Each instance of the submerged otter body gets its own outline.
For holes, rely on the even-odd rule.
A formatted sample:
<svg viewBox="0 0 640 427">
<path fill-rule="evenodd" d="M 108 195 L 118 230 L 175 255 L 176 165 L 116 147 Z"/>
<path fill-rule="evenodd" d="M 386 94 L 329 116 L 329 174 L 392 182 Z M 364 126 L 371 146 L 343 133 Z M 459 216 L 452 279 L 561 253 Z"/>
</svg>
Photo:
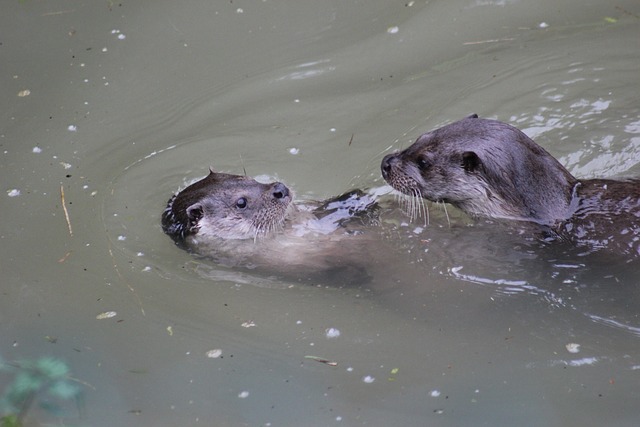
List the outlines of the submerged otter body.
<svg viewBox="0 0 640 427">
<path fill-rule="evenodd" d="M 574 177 L 554 158 L 521 131 L 505 123 L 479 118 L 474 115 L 420 136 L 415 143 L 403 151 L 385 156 L 381 165 L 383 177 L 393 188 L 409 196 L 420 197 L 436 202 L 450 203 L 472 216 L 526 221 L 538 224 L 558 237 L 572 242 L 591 251 L 602 249 L 634 257 L 640 257 L 640 180 L 621 181 L 604 179 L 581 180 Z"/>
<path fill-rule="evenodd" d="M 229 267 L 239 267 L 300 282 L 329 282 L 338 286 L 362 284 L 368 280 L 364 250 L 366 243 L 362 226 L 375 217 L 376 205 L 373 198 L 360 191 L 353 191 L 321 203 L 293 204 L 291 191 L 281 182 L 264 184 L 247 177 L 210 171 L 208 176 L 184 189 L 170 199 L 162 215 L 163 230 L 180 246 L 197 254 L 212 258 L 216 263 Z"/>
</svg>

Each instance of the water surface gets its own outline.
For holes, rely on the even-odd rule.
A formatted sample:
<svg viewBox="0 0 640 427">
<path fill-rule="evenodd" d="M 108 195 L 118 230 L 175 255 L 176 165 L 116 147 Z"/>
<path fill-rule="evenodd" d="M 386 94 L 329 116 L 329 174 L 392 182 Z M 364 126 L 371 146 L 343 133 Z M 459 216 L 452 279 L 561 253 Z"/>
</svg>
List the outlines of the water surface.
<svg viewBox="0 0 640 427">
<path fill-rule="evenodd" d="M 633 426 L 639 418 L 640 327 L 636 264 L 582 257 L 536 244 L 491 223 L 474 223 L 455 210 L 431 205 L 429 224 L 393 215 L 376 231 L 385 262 L 373 268 L 371 285 L 356 289 L 264 283 L 257 277 L 232 275 L 177 248 L 160 228 L 160 214 L 171 193 L 213 168 L 230 173 L 260 175 L 285 181 L 301 199 L 322 199 L 355 187 L 383 187 L 378 165 L 384 154 L 408 146 L 419 134 L 473 113 L 515 124 L 551 152 L 578 177 L 639 175 L 640 121 L 638 60 L 640 9 L 634 1 L 442 1 L 192 2 L 6 2 L 0 22 L 2 184 L 0 353 L 6 361 L 54 355 L 68 362 L 74 376 L 87 384 L 81 410 L 69 402 L 64 418 L 66 425 L 430 425 Z M 32 412 L 32 422 L 56 422 L 45 413 Z M 99 320 L 99 314 L 114 311 L 116 316 Z M 334 367 L 307 355 L 338 363 Z"/>
</svg>

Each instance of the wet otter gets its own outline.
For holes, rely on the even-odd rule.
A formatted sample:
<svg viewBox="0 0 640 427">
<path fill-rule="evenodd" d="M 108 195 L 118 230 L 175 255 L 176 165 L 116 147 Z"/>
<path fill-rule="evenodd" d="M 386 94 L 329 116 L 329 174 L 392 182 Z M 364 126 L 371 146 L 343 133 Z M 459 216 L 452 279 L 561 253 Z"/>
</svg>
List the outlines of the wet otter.
<svg viewBox="0 0 640 427">
<path fill-rule="evenodd" d="M 261 235 L 269 233 L 282 226 L 291 198 L 289 190 L 283 183 L 261 184 L 251 178 L 221 173 L 215 173 L 212 169 L 207 177 L 189 186 L 171 198 L 162 216 L 163 230 L 178 242 L 217 238 L 222 239 L 254 239 Z"/>
<path fill-rule="evenodd" d="M 190 251 L 212 258 L 219 264 L 230 267 L 241 267 L 297 281 L 324 282 L 341 285 L 351 285 L 363 283 L 369 279 L 364 266 L 364 226 L 375 218 L 376 202 L 371 196 L 356 190 L 320 203 L 308 202 L 294 205 L 292 192 L 281 182 L 262 184 L 249 177 L 215 172 L 211 170 L 208 176 L 182 190 L 170 199 L 162 215 L 163 230 L 180 246 Z"/>
<path fill-rule="evenodd" d="M 519 130 L 505 123 L 472 116 L 422 135 L 409 147 L 403 151 L 385 156 L 381 164 L 382 176 L 393 188 L 409 196 L 421 197 L 431 201 L 450 203 L 472 216 L 525 221 L 538 224 L 558 238 L 568 240 L 590 252 L 601 249 L 640 258 L 640 180 L 576 179 L 550 154 Z"/>
</svg>

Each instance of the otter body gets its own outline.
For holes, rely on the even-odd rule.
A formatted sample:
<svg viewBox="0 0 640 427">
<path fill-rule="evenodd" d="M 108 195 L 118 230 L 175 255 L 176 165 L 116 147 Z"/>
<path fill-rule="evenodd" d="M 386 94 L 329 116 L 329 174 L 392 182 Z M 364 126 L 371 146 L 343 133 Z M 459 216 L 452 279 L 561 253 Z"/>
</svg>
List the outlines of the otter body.
<svg viewBox="0 0 640 427">
<path fill-rule="evenodd" d="M 393 188 L 409 196 L 420 197 L 431 201 L 450 203 L 472 216 L 524 221 L 538 224 L 558 237 L 593 250 L 603 249 L 640 258 L 640 180 L 621 181 L 602 179 L 581 180 L 574 177 L 554 158 L 521 131 L 505 123 L 479 118 L 474 115 L 422 135 L 409 147 L 403 151 L 385 156 L 381 165 L 383 177 Z"/>
<path fill-rule="evenodd" d="M 239 267 L 300 282 L 328 282 L 339 285 L 351 285 L 364 283 L 369 279 L 365 267 L 366 234 L 363 226 L 375 217 L 376 204 L 373 198 L 360 191 L 353 191 L 321 203 L 293 204 L 291 191 L 281 182 L 264 184 L 248 177 L 212 172 L 208 176 L 184 189 L 170 199 L 162 215 L 163 230 L 180 246 L 197 254 L 211 258 L 219 264 L 229 267 Z"/>
</svg>

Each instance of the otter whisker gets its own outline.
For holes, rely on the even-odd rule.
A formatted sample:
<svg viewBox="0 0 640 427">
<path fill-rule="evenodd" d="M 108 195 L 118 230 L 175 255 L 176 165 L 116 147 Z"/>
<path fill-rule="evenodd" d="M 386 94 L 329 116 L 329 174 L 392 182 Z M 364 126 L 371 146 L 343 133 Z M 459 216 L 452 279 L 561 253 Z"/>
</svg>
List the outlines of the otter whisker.
<svg viewBox="0 0 640 427">
<path fill-rule="evenodd" d="M 404 200 L 406 205 L 406 212 L 409 217 L 409 222 L 413 222 L 416 217 L 416 208 L 417 208 L 415 195 L 406 195 Z"/>
<path fill-rule="evenodd" d="M 448 224 L 449 228 L 451 228 L 451 224 L 447 209 L 446 204 L 443 200 L 442 202 L 440 202 L 444 210 L 445 214 Z"/>
<path fill-rule="evenodd" d="M 413 222 L 419 215 L 419 206 L 417 202 L 417 196 L 415 192 L 415 190 L 413 190 L 411 196 L 408 196 L 408 200 L 410 203 L 410 221 Z"/>
<path fill-rule="evenodd" d="M 419 200 L 417 195 L 416 197 L 415 194 L 413 198 L 414 208 L 414 220 L 416 220 L 422 216 L 423 216 L 422 207 Z"/>
<path fill-rule="evenodd" d="M 422 195 L 422 193 L 418 188 L 418 192 L 419 202 L 421 203 L 423 211 L 424 211 L 425 222 L 424 223 L 425 227 L 429 225 L 430 223 L 430 215 L 427 203 L 426 202 Z"/>
<path fill-rule="evenodd" d="M 423 216 L 424 220 L 424 226 L 429 225 L 430 221 L 429 211 L 419 188 L 412 189 L 413 196 L 413 200 L 416 206 L 417 214 L 416 218 L 419 216 Z"/>
</svg>

